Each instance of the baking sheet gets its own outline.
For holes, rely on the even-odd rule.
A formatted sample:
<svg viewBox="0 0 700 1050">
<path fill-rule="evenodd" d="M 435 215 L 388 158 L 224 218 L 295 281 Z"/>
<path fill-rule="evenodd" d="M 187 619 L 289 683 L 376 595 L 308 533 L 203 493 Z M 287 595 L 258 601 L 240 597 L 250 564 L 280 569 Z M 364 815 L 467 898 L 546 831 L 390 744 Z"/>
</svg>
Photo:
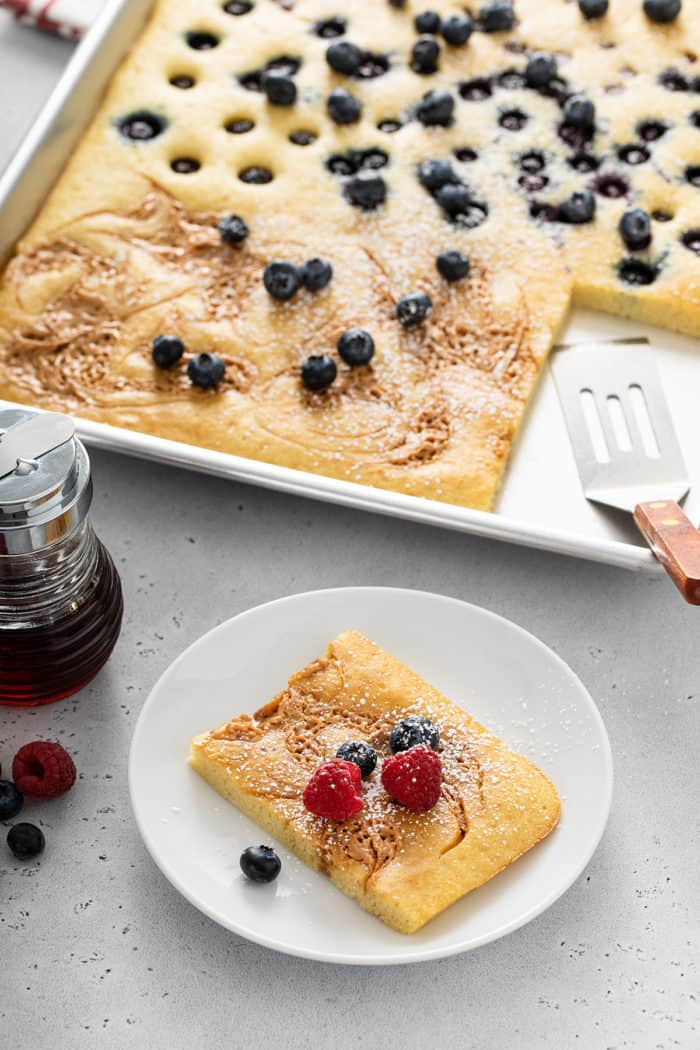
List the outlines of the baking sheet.
<svg viewBox="0 0 700 1050">
<path fill-rule="evenodd" d="M 519 436 L 495 513 L 485 513 L 339 481 L 77 419 L 78 432 L 87 444 L 327 501 L 586 558 L 636 570 L 660 572 L 661 568 L 641 540 L 629 515 L 592 505 L 583 496 L 551 375 L 545 370 Z M 0 264 L 5 261 L 33 218 L 93 114 L 112 73 L 142 27 L 153 0 L 110 0 L 83 40 L 42 113 L 0 181 Z M 561 340 L 567 342 L 647 335 L 654 349 L 692 480 L 700 476 L 700 432 L 693 389 L 700 379 L 700 348 L 695 340 L 593 312 L 574 311 Z M 691 492 L 684 507 L 693 521 L 700 517 L 700 495 Z"/>
</svg>

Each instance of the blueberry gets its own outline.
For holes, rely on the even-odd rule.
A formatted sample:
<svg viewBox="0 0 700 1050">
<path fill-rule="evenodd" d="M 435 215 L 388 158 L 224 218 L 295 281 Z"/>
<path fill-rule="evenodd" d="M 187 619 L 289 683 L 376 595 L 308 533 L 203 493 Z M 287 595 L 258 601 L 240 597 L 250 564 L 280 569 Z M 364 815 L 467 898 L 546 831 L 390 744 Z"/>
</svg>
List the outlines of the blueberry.
<svg viewBox="0 0 700 1050">
<path fill-rule="evenodd" d="M 333 269 L 331 263 L 327 260 L 322 258 L 316 257 L 305 262 L 300 271 L 302 284 L 310 291 L 319 291 L 328 285 L 332 278 L 333 274 Z"/>
<path fill-rule="evenodd" d="M 461 184 L 447 184 L 436 191 L 435 198 L 438 203 L 451 217 L 466 212 L 471 202 L 472 198 L 470 190 L 465 186 Z"/>
<path fill-rule="evenodd" d="M 641 250 L 647 248 L 651 241 L 651 223 L 649 215 L 642 208 L 635 208 L 627 211 L 621 217 L 618 228 L 625 245 L 631 250 Z"/>
<path fill-rule="evenodd" d="M 659 267 L 636 258 L 628 258 L 622 260 L 618 266 L 618 275 L 622 281 L 628 284 L 636 286 L 643 286 L 651 284 L 657 278 L 659 271 Z"/>
<path fill-rule="evenodd" d="M 414 20 L 415 29 L 420 34 L 436 34 L 440 32 L 441 26 L 441 19 L 438 12 L 428 11 L 417 14 Z"/>
<path fill-rule="evenodd" d="M 473 23 L 470 17 L 465 14 L 457 14 L 446 18 L 442 25 L 442 36 L 449 45 L 458 46 L 465 44 L 469 39 L 473 31 Z"/>
<path fill-rule="evenodd" d="M 574 192 L 559 205 L 558 216 L 561 221 L 571 224 L 583 224 L 592 221 L 595 215 L 596 203 L 593 193 L 588 190 Z"/>
<path fill-rule="evenodd" d="M 578 0 L 578 5 L 581 13 L 586 20 L 592 20 L 603 16 L 607 13 L 609 5 L 609 0 Z"/>
<path fill-rule="evenodd" d="M 680 12 L 681 8 L 681 0 L 644 0 L 643 6 L 644 12 L 651 21 L 658 23 L 668 23 L 674 21 Z"/>
<path fill-rule="evenodd" d="M 45 838 L 42 831 L 36 826 L 30 823 L 23 822 L 17 824 L 10 828 L 7 837 L 7 844 L 14 855 L 21 860 L 29 860 L 41 854 L 45 846 Z"/>
<path fill-rule="evenodd" d="M 239 172 L 239 179 L 245 183 L 261 185 L 269 183 L 273 180 L 273 174 L 268 168 L 261 166 L 256 165 L 247 167 Z"/>
<path fill-rule="evenodd" d="M 637 129 L 639 136 L 646 142 L 658 141 L 668 130 L 668 126 L 660 120 L 649 119 L 640 123 Z"/>
<path fill-rule="evenodd" d="M 363 741 L 351 741 L 343 744 L 339 747 L 336 753 L 336 757 L 343 760 L 351 762 L 358 766 L 361 772 L 363 778 L 369 777 L 376 767 L 377 759 L 377 755 L 375 749 L 370 745 Z"/>
<path fill-rule="evenodd" d="M 182 340 L 179 337 L 165 334 L 156 337 L 152 343 L 152 358 L 157 367 L 163 369 L 167 369 L 173 366 L 182 356 L 185 348 Z"/>
<path fill-rule="evenodd" d="M 389 71 L 390 65 L 389 55 L 366 52 L 363 54 L 362 61 L 355 75 L 360 79 L 373 79 L 383 75 Z"/>
<path fill-rule="evenodd" d="M 452 95 L 444 89 L 428 91 L 423 97 L 416 108 L 416 118 L 425 126 L 449 126 L 452 122 L 455 104 Z"/>
<path fill-rule="evenodd" d="M 223 217 L 218 224 L 218 229 L 222 242 L 231 246 L 240 244 L 249 236 L 249 229 L 246 223 L 240 216 L 230 214 Z"/>
<path fill-rule="evenodd" d="M 396 316 L 403 327 L 412 327 L 421 323 L 427 318 L 432 309 L 432 300 L 425 292 L 414 292 L 400 298 L 396 307 Z"/>
<path fill-rule="evenodd" d="M 217 354 L 204 352 L 197 355 L 190 360 L 187 367 L 187 374 L 193 385 L 205 389 L 215 388 L 223 378 L 225 371 L 225 363 Z"/>
<path fill-rule="evenodd" d="M 295 103 L 297 96 L 297 88 L 292 77 L 273 69 L 265 73 L 263 79 L 263 89 L 270 104 L 278 106 L 291 106 Z"/>
<path fill-rule="evenodd" d="M 197 172 L 201 166 L 200 162 L 196 158 L 186 157 L 180 157 L 172 160 L 170 165 L 173 171 L 182 174 L 187 174 Z"/>
<path fill-rule="evenodd" d="M 263 845 L 247 847 L 240 856 L 240 867 L 246 877 L 253 882 L 262 883 L 268 883 L 276 879 L 281 870 L 281 860 L 272 847 Z"/>
<path fill-rule="evenodd" d="M 349 41 L 340 41 L 329 45 L 326 51 L 326 61 L 333 70 L 344 75 L 352 75 L 358 70 L 363 58 L 363 52 L 358 46 Z"/>
<path fill-rule="evenodd" d="M 525 71 L 525 76 L 527 84 L 532 87 L 537 88 L 546 86 L 557 74 L 557 64 L 555 58 L 550 54 L 542 52 L 538 52 L 529 59 Z"/>
<path fill-rule="evenodd" d="M 264 287 L 273 298 L 283 301 L 289 300 L 298 290 L 301 284 L 301 275 L 298 268 L 290 262 L 275 260 L 268 264 L 265 268 L 263 276 Z"/>
<path fill-rule="evenodd" d="M 347 90 L 339 88 L 333 90 L 327 98 L 327 111 L 332 120 L 338 125 L 347 125 L 355 123 L 360 120 L 362 109 L 361 103 Z"/>
<path fill-rule="evenodd" d="M 432 721 L 426 717 L 413 715 L 406 718 L 393 729 L 390 736 L 390 748 L 394 754 L 407 750 L 415 746 L 423 744 L 437 750 L 440 742 L 439 731 Z"/>
<path fill-rule="evenodd" d="M 205 31 L 191 31 L 185 34 L 186 41 L 189 47 L 195 50 L 209 50 L 217 47 L 219 43 L 219 37 L 212 33 Z"/>
<path fill-rule="evenodd" d="M 377 174 L 370 170 L 362 170 L 349 179 L 344 188 L 344 193 L 348 201 L 355 206 L 365 210 L 373 210 L 385 201 L 387 191 L 386 184 L 382 176 Z"/>
<path fill-rule="evenodd" d="M 325 355 L 313 355 L 307 358 L 301 369 L 301 378 L 304 385 L 310 390 L 320 390 L 330 385 L 336 377 L 337 367 L 331 356 Z"/>
<path fill-rule="evenodd" d="M 250 131 L 255 127 L 254 122 L 246 118 L 236 119 L 235 118 L 225 123 L 225 130 L 231 134 L 243 134 Z"/>
<path fill-rule="evenodd" d="M 440 52 L 440 45 L 433 36 L 428 35 L 420 36 L 413 46 L 411 53 L 411 67 L 414 72 L 423 75 L 433 74 L 437 71 Z"/>
<path fill-rule="evenodd" d="M 337 344 L 338 352 L 343 360 L 352 367 L 364 365 L 370 361 L 375 351 L 375 345 L 372 336 L 365 330 L 357 328 L 345 331 L 340 337 Z"/>
<path fill-rule="evenodd" d="M 574 128 L 589 129 L 593 128 L 595 124 L 595 107 L 592 101 L 582 95 L 578 94 L 570 97 L 566 102 L 563 109 L 564 122 Z"/>
<path fill-rule="evenodd" d="M 163 132 L 166 126 L 166 122 L 158 116 L 146 110 L 141 110 L 130 114 L 118 122 L 118 129 L 123 136 L 134 141 L 145 141 L 155 138 Z"/>
<path fill-rule="evenodd" d="M 289 134 L 289 141 L 298 146 L 307 146 L 316 141 L 317 135 L 313 132 L 303 130 L 299 130 Z"/>
<path fill-rule="evenodd" d="M 13 818 L 21 811 L 23 804 L 23 796 L 16 787 L 12 781 L 6 780 L 0 780 L 0 820 L 8 820 Z"/>
<path fill-rule="evenodd" d="M 428 159 L 420 163 L 418 170 L 418 179 L 422 186 L 431 191 L 437 190 L 446 185 L 458 181 L 454 171 L 450 162 L 445 160 L 433 159 Z"/>
<path fill-rule="evenodd" d="M 515 23 L 515 16 L 512 3 L 508 0 L 490 0 L 481 9 L 479 13 L 479 20 L 482 30 L 488 33 L 506 31 L 512 29 Z"/>
<path fill-rule="evenodd" d="M 250 12 L 253 8 L 253 3 L 248 0 L 228 0 L 228 2 L 223 5 L 223 9 L 225 12 L 235 16 L 240 16 Z"/>
<path fill-rule="evenodd" d="M 332 38 L 343 35 L 346 31 L 347 25 L 347 20 L 342 16 L 334 16 L 316 24 L 314 31 L 320 38 Z"/>
<path fill-rule="evenodd" d="M 462 279 L 467 276 L 470 270 L 470 261 L 468 256 L 462 252 L 457 250 L 448 250 L 439 254 L 436 259 L 436 265 L 439 273 L 446 281 L 453 282 Z"/>
</svg>

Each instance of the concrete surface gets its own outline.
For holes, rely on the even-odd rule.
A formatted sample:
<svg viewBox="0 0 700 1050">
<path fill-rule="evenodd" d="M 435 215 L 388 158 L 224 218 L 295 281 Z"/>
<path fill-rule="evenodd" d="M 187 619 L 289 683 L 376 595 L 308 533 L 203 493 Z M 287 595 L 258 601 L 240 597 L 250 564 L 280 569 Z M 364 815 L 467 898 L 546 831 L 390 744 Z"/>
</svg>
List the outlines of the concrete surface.
<svg viewBox="0 0 700 1050">
<path fill-rule="evenodd" d="M 42 824 L 49 844 L 40 864 L 20 864 L 0 845 L 0 1045 L 15 1050 L 154 1050 L 204 1046 L 281 1048 L 456 1047 L 483 1050 L 597 1050 L 695 1048 L 700 1046 L 698 863 L 700 776 L 698 725 L 700 610 L 686 608 L 668 582 L 332 507 L 96 452 L 94 521 L 122 573 L 127 609 L 123 635 L 108 668 L 79 697 L 39 711 L 0 710 L 0 758 L 6 770 L 18 745 L 36 737 L 59 738 L 75 756 L 81 781 L 66 798 L 24 810 Z M 611 822 L 600 848 L 578 883 L 541 918 L 501 941 L 462 957 L 406 968 L 338 968 L 285 957 L 244 942 L 204 918 L 169 886 L 146 854 L 130 815 L 126 775 L 128 743 L 140 706 L 159 675 L 185 646 L 213 625 L 254 604 L 300 590 L 357 583 L 400 585 L 437 591 L 482 604 L 531 629 L 571 664 L 597 699 L 613 743 L 617 783 Z M 0 162 L 6 162 L 69 55 L 70 46 L 12 24 L 0 15 Z"/>
</svg>

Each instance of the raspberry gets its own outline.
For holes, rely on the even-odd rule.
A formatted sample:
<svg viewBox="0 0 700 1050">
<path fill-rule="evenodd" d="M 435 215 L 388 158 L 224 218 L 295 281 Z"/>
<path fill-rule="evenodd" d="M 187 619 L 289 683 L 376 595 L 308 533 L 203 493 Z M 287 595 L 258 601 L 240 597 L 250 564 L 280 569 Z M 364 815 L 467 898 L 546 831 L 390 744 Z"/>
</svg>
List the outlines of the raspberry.
<svg viewBox="0 0 700 1050">
<path fill-rule="evenodd" d="M 442 769 L 439 756 L 427 745 L 419 744 L 384 761 L 381 774 L 382 784 L 389 795 L 407 808 L 415 812 L 426 812 L 434 807 L 440 797 Z"/>
<path fill-rule="evenodd" d="M 46 798 L 54 798 L 64 793 L 71 788 L 76 778 L 76 768 L 69 754 L 58 743 L 39 741 L 33 741 L 20 748 L 13 760 L 12 773 L 15 784 L 22 794 Z"/>
<path fill-rule="evenodd" d="M 303 793 L 303 802 L 307 810 L 318 816 L 338 820 L 346 820 L 361 811 L 364 805 L 361 794 L 361 771 L 355 763 L 342 760 L 334 759 L 319 766 L 312 776 Z"/>
</svg>

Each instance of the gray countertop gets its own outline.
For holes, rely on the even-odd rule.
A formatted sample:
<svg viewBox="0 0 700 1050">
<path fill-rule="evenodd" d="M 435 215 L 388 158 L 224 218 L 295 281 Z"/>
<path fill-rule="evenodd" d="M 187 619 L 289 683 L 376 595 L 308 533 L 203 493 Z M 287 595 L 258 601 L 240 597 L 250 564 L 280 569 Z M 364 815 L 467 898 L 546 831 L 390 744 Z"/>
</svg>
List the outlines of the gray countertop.
<svg viewBox="0 0 700 1050">
<path fill-rule="evenodd" d="M 0 950 L 3 962 L 0 1044 L 17 1050 L 224 1047 L 336 1048 L 456 1046 L 481 1050 L 694 1048 L 700 1045 L 698 851 L 700 775 L 698 724 L 700 611 L 686 607 L 667 581 L 289 497 L 95 451 L 94 523 L 121 571 L 127 604 L 123 633 L 110 663 L 91 686 L 74 698 L 40 710 L 0 710 L 0 759 L 6 771 L 19 744 L 35 738 L 57 738 L 74 754 L 81 780 L 65 798 L 24 810 L 44 828 L 48 846 L 40 863 L 22 865 L 0 843 Z M 159 675 L 186 645 L 217 623 L 261 601 L 308 589 L 361 583 L 409 586 L 461 597 L 503 614 L 535 633 L 572 665 L 598 702 L 610 735 L 616 764 L 615 798 L 608 830 L 586 873 L 547 913 L 509 937 L 469 954 L 439 962 L 399 968 L 345 968 L 306 962 L 257 947 L 220 928 L 191 907 L 164 879 L 145 852 L 130 813 L 126 777 L 129 740 L 140 706 Z M 70 45 L 18 26 L 0 14 L 0 163 L 6 163 L 70 54 Z"/>
</svg>

